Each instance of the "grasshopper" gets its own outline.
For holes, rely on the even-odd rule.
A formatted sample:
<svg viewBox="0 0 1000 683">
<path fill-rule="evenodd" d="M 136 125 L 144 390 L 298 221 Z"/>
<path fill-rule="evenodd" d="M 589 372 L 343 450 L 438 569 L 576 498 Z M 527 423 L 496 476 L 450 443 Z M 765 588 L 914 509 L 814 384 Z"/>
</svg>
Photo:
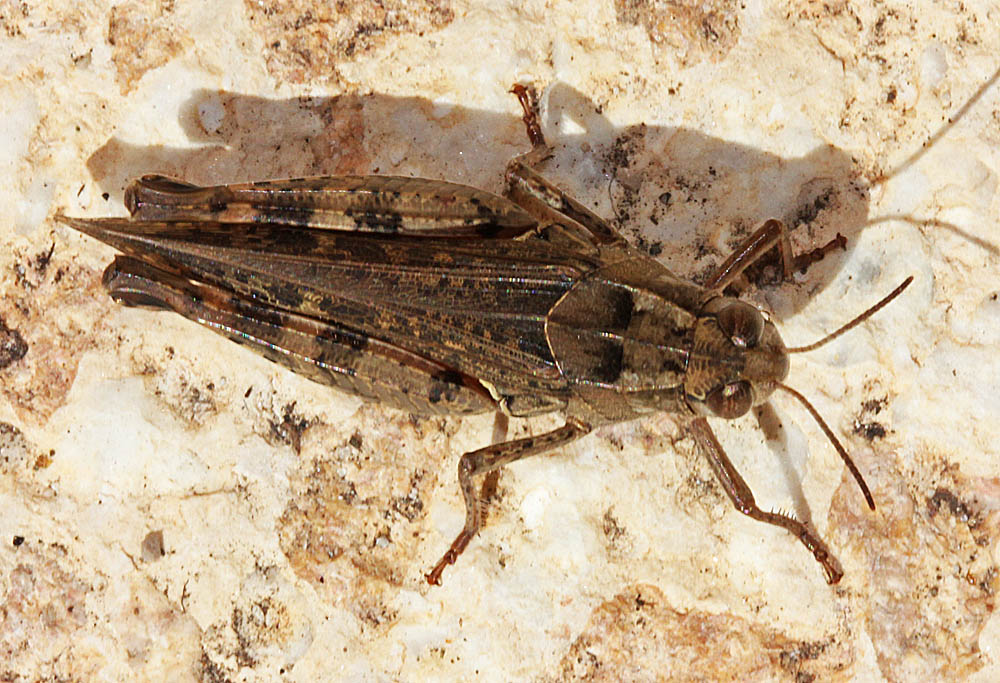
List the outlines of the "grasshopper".
<svg viewBox="0 0 1000 683">
<path fill-rule="evenodd" d="M 683 419 L 735 507 L 745 515 L 790 531 L 813 555 L 832 585 L 844 575 L 839 563 L 812 527 L 788 514 L 764 511 L 712 432 L 707 417 L 737 418 L 781 388 L 799 400 L 818 422 L 856 480 L 870 508 L 876 506 L 864 479 L 829 427 L 800 393 L 782 384 L 789 367 L 788 354 L 813 349 L 871 316 L 909 285 L 911 277 L 880 302 L 837 331 L 809 347 L 786 348 L 774 324 L 754 306 L 722 293 L 746 268 L 777 246 L 786 276 L 821 256 L 828 247 L 795 258 L 785 227 L 775 219 L 765 222 L 701 286 L 681 279 L 629 243 L 606 222 L 543 178 L 534 168 L 552 154 L 539 125 L 533 98 L 524 86 L 514 86 L 532 150 L 509 162 L 505 197 L 445 181 L 386 176 L 324 177 L 202 187 L 161 176 L 143 176 L 125 191 L 129 219 L 56 217 L 62 222 L 121 251 L 104 273 L 103 283 L 117 303 L 170 310 L 206 326 L 317 382 L 418 414 L 472 414 L 494 411 L 519 418 L 561 411 L 566 424 L 547 433 L 491 445 L 462 455 L 457 471 L 467 513 L 464 527 L 425 579 L 436 585 L 483 525 L 483 497 L 503 465 L 565 445 L 601 426 L 665 410 Z M 480 491 L 475 479 L 488 474 Z"/>
</svg>

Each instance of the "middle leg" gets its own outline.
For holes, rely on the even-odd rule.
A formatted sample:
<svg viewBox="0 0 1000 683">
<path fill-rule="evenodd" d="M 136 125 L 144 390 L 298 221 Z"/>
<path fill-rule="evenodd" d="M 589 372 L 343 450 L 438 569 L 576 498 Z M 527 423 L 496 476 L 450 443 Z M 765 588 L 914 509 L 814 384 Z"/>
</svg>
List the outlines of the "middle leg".
<svg viewBox="0 0 1000 683">
<path fill-rule="evenodd" d="M 483 493 L 488 493 L 487 488 L 491 483 L 495 487 L 495 472 L 505 465 L 520 459 L 545 452 L 568 443 L 589 433 L 591 427 L 571 418 L 563 427 L 543 434 L 492 445 L 463 455 L 459 462 L 458 475 L 466 506 L 466 521 L 463 528 L 444 555 L 425 577 L 429 584 L 440 585 L 441 575 L 448 565 L 453 564 L 482 526 L 483 510 L 481 494 L 477 492 L 474 477 L 483 474 L 487 475 Z"/>
</svg>

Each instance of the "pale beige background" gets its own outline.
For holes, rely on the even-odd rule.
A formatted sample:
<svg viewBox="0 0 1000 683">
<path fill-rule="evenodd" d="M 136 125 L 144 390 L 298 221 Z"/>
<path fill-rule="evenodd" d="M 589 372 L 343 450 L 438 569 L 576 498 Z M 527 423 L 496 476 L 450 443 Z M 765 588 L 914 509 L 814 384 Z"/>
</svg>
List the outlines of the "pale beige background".
<svg viewBox="0 0 1000 683">
<path fill-rule="evenodd" d="M 8 344 L 17 329 L 29 351 L 0 374 L 0 678 L 12 680 L 733 680 L 998 680 L 1000 621 L 994 616 L 1000 495 L 1000 303 L 998 299 L 1000 88 L 989 88 L 921 157 L 911 158 L 1000 68 L 1000 5 L 983 3 L 676 3 L 636 0 L 501 3 L 436 0 L 330 3 L 148 1 L 20 3 L 0 1 L 0 315 Z M 546 172 L 685 277 L 702 278 L 744 233 L 772 215 L 790 221 L 798 248 L 810 248 L 842 231 L 850 244 L 795 283 L 753 289 L 748 296 L 773 311 L 788 344 L 806 343 L 851 317 L 912 273 L 915 284 L 884 313 L 828 347 L 794 360 L 789 382 L 811 397 L 857 460 L 881 507 L 870 514 L 830 445 L 798 406 L 777 399 L 767 441 L 753 416 L 716 429 L 763 504 L 809 515 L 840 558 L 847 576 L 833 589 L 795 539 L 737 515 L 670 416 L 610 428 L 548 456 L 506 470 L 490 524 L 436 589 L 421 579 L 463 522 L 454 468 L 460 453 L 490 440 L 492 419 L 421 420 L 315 386 L 176 316 L 119 308 L 102 292 L 98 278 L 112 251 L 51 222 L 51 214 L 121 215 L 121 193 L 129 177 L 154 170 L 205 183 L 314 174 L 375 172 L 445 178 L 499 191 L 506 159 L 527 149 L 510 85 L 519 80 L 544 89 L 546 132 L 561 151 Z M 536 433 L 559 423 L 556 417 L 512 424 L 512 434 Z"/>
</svg>

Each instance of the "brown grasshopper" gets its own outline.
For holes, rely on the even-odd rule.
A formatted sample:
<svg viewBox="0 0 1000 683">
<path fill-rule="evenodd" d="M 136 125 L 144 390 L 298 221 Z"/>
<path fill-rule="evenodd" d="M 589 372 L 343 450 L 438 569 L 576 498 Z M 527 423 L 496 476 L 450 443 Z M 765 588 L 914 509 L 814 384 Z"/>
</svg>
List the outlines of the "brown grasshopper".
<svg viewBox="0 0 1000 683">
<path fill-rule="evenodd" d="M 122 251 L 104 273 L 104 284 L 118 303 L 172 310 L 206 326 L 317 382 L 419 414 L 471 414 L 494 411 L 521 418 L 558 411 L 566 416 L 565 425 L 547 433 L 491 445 L 461 456 L 457 473 L 466 505 L 466 525 L 425 579 L 438 585 L 444 568 L 455 561 L 482 526 L 482 499 L 474 478 L 489 473 L 483 490 L 503 465 L 565 445 L 598 427 L 665 410 L 683 418 L 738 511 L 791 532 L 811 551 L 832 585 L 843 576 L 839 563 L 813 529 L 790 515 L 763 510 L 711 431 L 707 417 L 737 418 L 782 388 L 804 404 L 840 454 L 873 510 L 875 504 L 862 476 L 825 422 L 799 393 L 782 384 L 788 370 L 788 354 L 815 348 L 871 316 L 907 286 L 912 278 L 849 324 L 809 347 L 786 348 L 775 327 L 756 307 L 722 293 L 746 268 L 777 245 L 786 277 L 833 245 L 795 258 L 784 225 L 771 219 L 749 237 L 702 286 L 682 280 L 630 244 L 607 223 L 540 176 L 533 167 L 550 155 L 527 89 L 515 85 L 533 150 L 509 163 L 506 197 L 443 181 L 388 176 L 313 178 L 201 187 L 159 176 L 145 176 L 129 186 L 124 199 L 132 219 L 56 217 L 62 222 Z"/>
</svg>

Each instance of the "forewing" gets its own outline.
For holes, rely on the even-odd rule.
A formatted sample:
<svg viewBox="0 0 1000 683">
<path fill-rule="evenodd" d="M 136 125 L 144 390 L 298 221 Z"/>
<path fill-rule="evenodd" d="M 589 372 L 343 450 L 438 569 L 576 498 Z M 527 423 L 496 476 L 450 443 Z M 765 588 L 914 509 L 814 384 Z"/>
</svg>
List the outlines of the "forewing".
<svg viewBox="0 0 1000 683">
<path fill-rule="evenodd" d="M 195 280 L 207 282 L 280 309 L 344 325 L 487 382 L 509 393 L 541 391 L 557 394 L 566 389 L 545 338 L 545 319 L 550 309 L 583 274 L 596 268 L 597 263 L 537 240 L 457 239 L 398 236 L 388 238 L 337 231 L 254 225 L 138 222 L 120 219 L 61 219 L 66 223 L 144 261 Z"/>
</svg>

